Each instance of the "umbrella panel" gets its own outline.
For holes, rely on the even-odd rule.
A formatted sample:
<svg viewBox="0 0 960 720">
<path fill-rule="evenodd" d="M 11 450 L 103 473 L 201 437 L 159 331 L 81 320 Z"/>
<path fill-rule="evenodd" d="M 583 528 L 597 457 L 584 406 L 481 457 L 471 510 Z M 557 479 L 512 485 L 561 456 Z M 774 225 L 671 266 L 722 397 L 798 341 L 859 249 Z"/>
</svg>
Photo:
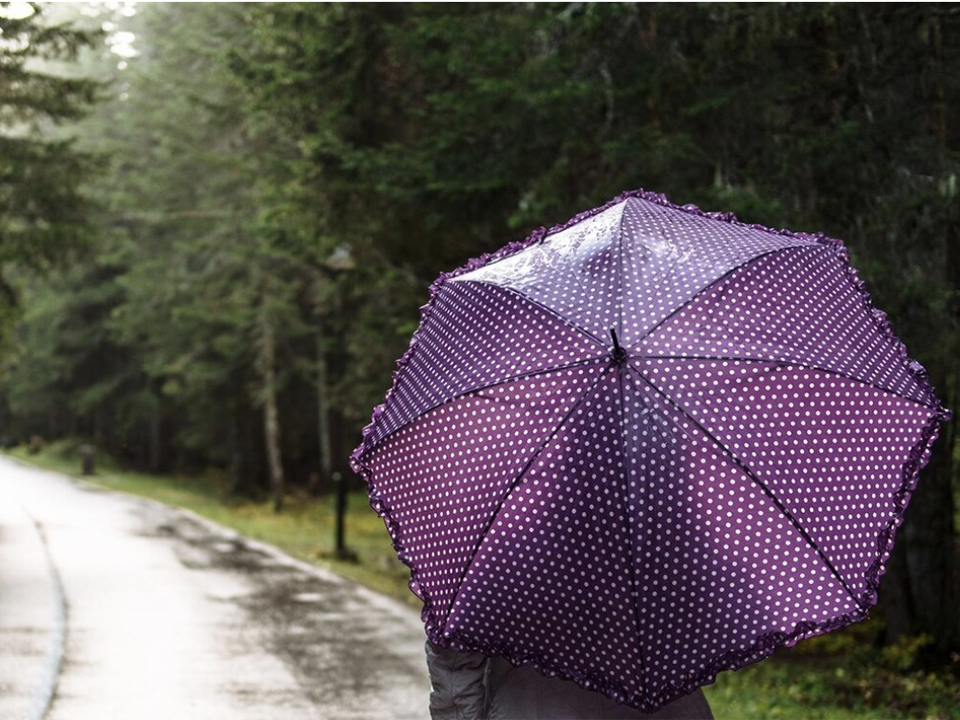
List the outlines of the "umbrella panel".
<svg viewBox="0 0 960 720">
<path fill-rule="evenodd" d="M 442 625 L 476 548 L 504 497 L 554 431 L 600 375 L 606 363 L 595 361 L 523 378 L 482 389 L 433 409 L 391 436 L 372 457 L 371 466 L 377 471 L 374 502 L 394 522 L 393 536 L 403 561 L 418 569 L 410 586 L 429 606 L 432 624 Z"/>
<path fill-rule="evenodd" d="M 820 368 L 929 404 L 935 404 L 929 389 L 922 389 L 910 369 L 863 302 L 863 298 L 848 277 L 848 269 L 832 248 L 817 246 L 788 249 L 758 258 L 726 275 L 703 290 L 682 309 L 667 317 L 631 351 L 636 356 L 717 359 L 747 359 L 780 361 Z"/>
<path fill-rule="evenodd" d="M 633 521 L 623 477 L 622 427 L 618 372 L 608 368 L 599 381 L 585 394 L 533 460 L 496 515 L 469 568 L 444 633 L 469 646 L 486 648 L 520 662 L 537 660 L 562 673 L 574 676 L 596 689 L 609 684 L 615 668 L 627 671 L 626 684 L 637 687 L 642 669 L 633 583 L 623 581 L 636 573 L 631 543 L 622 541 L 632 532 Z M 583 656 L 597 656 L 599 667 L 588 670 Z"/>
<path fill-rule="evenodd" d="M 372 447 L 412 420 L 433 408 L 471 391 L 556 367 L 606 355 L 605 349 L 553 313 L 520 296 L 514 290 L 480 283 L 465 282 L 446 284 L 437 296 L 428 322 L 424 325 L 413 356 L 399 368 L 395 386 L 383 415 L 378 420 L 366 442 Z"/>
<path fill-rule="evenodd" d="M 643 619 L 644 661 L 647 671 L 641 695 L 648 707 L 662 704 L 689 690 L 691 680 L 707 681 L 719 669 L 746 664 L 772 651 L 771 636 L 787 637 L 806 626 L 860 611 L 853 598 L 764 488 L 695 423 L 631 368 L 625 388 L 628 405 L 638 408 L 631 417 L 634 453 L 630 480 L 637 488 L 649 522 L 640 559 L 642 569 L 639 614 Z"/>
<path fill-rule="evenodd" d="M 929 407 L 849 379 L 818 370 L 776 363 L 637 359 L 631 363 L 723 449 L 762 483 L 810 538 L 862 604 L 872 604 L 866 594 L 868 571 L 877 557 L 877 534 L 895 518 L 895 496 L 902 482 L 903 466 L 912 448 L 922 440 L 923 430 L 934 411 Z"/>
</svg>

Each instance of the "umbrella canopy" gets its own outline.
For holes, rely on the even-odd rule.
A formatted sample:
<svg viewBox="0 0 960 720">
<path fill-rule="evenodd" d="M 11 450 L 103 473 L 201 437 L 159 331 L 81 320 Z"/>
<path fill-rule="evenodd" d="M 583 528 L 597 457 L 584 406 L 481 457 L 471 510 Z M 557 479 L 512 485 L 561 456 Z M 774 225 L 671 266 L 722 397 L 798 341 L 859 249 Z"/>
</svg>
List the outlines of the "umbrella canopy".
<svg viewBox="0 0 960 720">
<path fill-rule="evenodd" d="M 411 568 L 410 588 L 424 601 L 425 632 L 437 645 L 501 655 L 649 712 L 714 679 L 717 672 L 761 660 L 776 648 L 864 619 L 872 605 L 899 524 L 940 425 L 950 416 L 860 283 L 841 242 L 826 237 L 750 226 L 728 216 L 672 205 L 662 196 L 637 190 L 440 277 L 384 404 L 377 408 L 352 461 L 368 482 L 372 506 L 383 516 L 400 559 Z"/>
</svg>

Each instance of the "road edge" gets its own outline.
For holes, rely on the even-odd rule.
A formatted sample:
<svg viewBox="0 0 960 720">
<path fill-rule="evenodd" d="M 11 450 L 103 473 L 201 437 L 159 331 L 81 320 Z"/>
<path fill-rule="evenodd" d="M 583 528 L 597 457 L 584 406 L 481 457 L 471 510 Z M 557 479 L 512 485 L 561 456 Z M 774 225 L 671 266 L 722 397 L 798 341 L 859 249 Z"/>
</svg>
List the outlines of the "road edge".
<svg viewBox="0 0 960 720">
<path fill-rule="evenodd" d="M 373 590 L 352 579 L 344 577 L 329 569 L 292 556 L 278 547 L 251 537 L 189 509 L 134 493 L 103 486 L 91 481 L 32 463 L 3 452 L 4 457 L 25 467 L 57 475 L 77 485 L 95 490 L 129 497 L 145 503 L 149 503 L 175 511 L 199 523 L 225 540 L 233 540 L 242 539 L 245 544 L 270 556 L 282 564 L 300 569 L 322 580 L 336 584 L 352 584 L 357 592 L 383 611 L 402 622 L 409 622 L 413 620 L 418 628 L 423 632 L 423 627 L 419 610 L 385 594 Z"/>
</svg>

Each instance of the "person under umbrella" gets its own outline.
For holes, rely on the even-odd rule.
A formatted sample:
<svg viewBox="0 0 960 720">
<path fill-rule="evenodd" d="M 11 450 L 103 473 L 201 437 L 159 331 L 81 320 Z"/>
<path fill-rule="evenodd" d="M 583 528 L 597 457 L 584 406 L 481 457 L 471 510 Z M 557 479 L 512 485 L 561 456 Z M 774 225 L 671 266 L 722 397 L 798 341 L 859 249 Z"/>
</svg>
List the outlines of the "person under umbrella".
<svg viewBox="0 0 960 720">
<path fill-rule="evenodd" d="M 838 239 L 744 224 L 732 216 L 669 203 L 663 196 L 638 190 L 439 277 L 388 394 L 351 459 L 368 484 L 372 507 L 383 517 L 401 561 L 411 567 L 410 589 L 422 599 L 426 635 L 436 647 L 494 658 L 562 680 L 644 713 L 661 711 L 715 680 L 717 673 L 759 661 L 777 649 L 867 618 L 915 483 L 948 412 L 871 300 Z M 491 660 L 484 671 L 510 685 L 520 672 L 499 674 L 500 660 Z"/>
<path fill-rule="evenodd" d="M 574 683 L 542 675 L 530 667 L 515 667 L 503 658 L 476 652 L 460 652 L 440 647 L 426 640 L 427 663 L 431 682 L 430 711 L 433 720 L 713 720 L 713 715 L 703 692 L 699 688 L 652 713 L 647 713 L 619 704 L 599 693 L 584 690 Z"/>
</svg>

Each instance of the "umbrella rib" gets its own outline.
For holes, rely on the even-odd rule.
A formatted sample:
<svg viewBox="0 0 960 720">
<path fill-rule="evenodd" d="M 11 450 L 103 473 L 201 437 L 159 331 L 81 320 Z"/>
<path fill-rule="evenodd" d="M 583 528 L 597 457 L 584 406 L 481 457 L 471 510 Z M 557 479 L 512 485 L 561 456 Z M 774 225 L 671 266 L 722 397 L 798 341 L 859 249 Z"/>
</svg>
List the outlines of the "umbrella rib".
<svg viewBox="0 0 960 720">
<path fill-rule="evenodd" d="M 608 346 L 599 338 L 591 332 L 580 326 L 564 315 L 527 294 L 513 287 L 493 283 L 483 280 L 455 280 L 460 283 L 474 283 L 492 286 L 513 294 L 558 320 L 576 332 L 605 350 L 609 350 Z M 574 276 L 581 288 L 586 293 L 587 289 L 583 287 L 578 278 Z"/>
<path fill-rule="evenodd" d="M 617 331 L 623 337 L 623 306 L 624 284 L 624 273 L 623 230 L 623 224 L 629 203 L 626 202 L 621 212 L 617 233 L 619 258 L 618 259 L 618 274 L 619 286 L 617 295 L 618 303 Z"/>
<path fill-rule="evenodd" d="M 790 366 L 822 372 L 849 380 L 856 383 L 902 399 L 921 406 L 933 409 L 939 407 L 909 397 L 897 391 L 882 387 L 839 371 L 815 365 L 789 360 L 782 360 L 770 358 L 761 358 L 734 356 L 730 357 L 716 356 L 684 355 L 645 355 L 636 357 L 640 359 L 728 361 L 760 363 L 772 363 L 782 366 Z"/>
<path fill-rule="evenodd" d="M 404 422 L 399 426 L 382 437 L 368 452 L 380 447 L 397 433 L 428 413 L 445 404 L 462 398 L 473 393 L 479 393 L 494 387 L 508 383 L 552 372 L 560 371 L 579 366 L 608 361 L 609 357 L 605 355 L 583 359 L 563 364 L 546 367 L 511 376 L 471 388 L 445 398 L 426 408 Z"/>
<path fill-rule="evenodd" d="M 470 559 L 461 574 L 447 612 L 447 616 L 443 622 L 442 627 L 446 626 L 467 576 L 489 531 L 512 492 L 519 484 L 531 466 L 564 426 L 567 421 L 599 384 L 612 370 L 615 366 L 611 365 L 601 372 L 598 376 L 574 403 L 547 438 L 542 442 L 512 481 L 495 508 L 480 534 L 471 554 Z"/>
<path fill-rule="evenodd" d="M 744 462 L 727 448 L 701 423 L 696 419 L 681 405 L 664 393 L 635 368 L 630 366 L 631 371 L 656 393 L 672 405 L 700 429 L 706 436 L 770 498 L 781 512 L 815 551 L 854 601 L 860 610 L 866 612 L 868 608 L 862 604 L 830 560 L 826 556 L 796 519 L 772 492 L 748 467 Z"/>
<path fill-rule="evenodd" d="M 632 524 L 630 520 L 629 468 L 627 456 L 628 444 L 625 403 L 624 376 L 622 367 L 618 367 L 620 404 L 621 432 L 621 450 L 624 462 L 624 481 L 623 486 L 624 518 L 626 533 L 628 540 L 630 578 L 639 650 L 641 684 L 646 689 L 646 672 L 644 660 L 645 659 L 640 619 L 639 593 L 636 575 L 636 558 L 634 554 L 633 541 L 630 531 Z"/>
<path fill-rule="evenodd" d="M 719 283 L 743 267 L 774 253 L 790 250 L 808 250 L 812 248 L 816 250 L 823 249 L 823 245 L 794 245 L 776 248 L 756 255 L 731 268 L 701 288 L 664 317 L 652 327 L 641 335 L 630 347 L 631 351 L 639 345 L 648 337 L 677 314 Z"/>
</svg>

